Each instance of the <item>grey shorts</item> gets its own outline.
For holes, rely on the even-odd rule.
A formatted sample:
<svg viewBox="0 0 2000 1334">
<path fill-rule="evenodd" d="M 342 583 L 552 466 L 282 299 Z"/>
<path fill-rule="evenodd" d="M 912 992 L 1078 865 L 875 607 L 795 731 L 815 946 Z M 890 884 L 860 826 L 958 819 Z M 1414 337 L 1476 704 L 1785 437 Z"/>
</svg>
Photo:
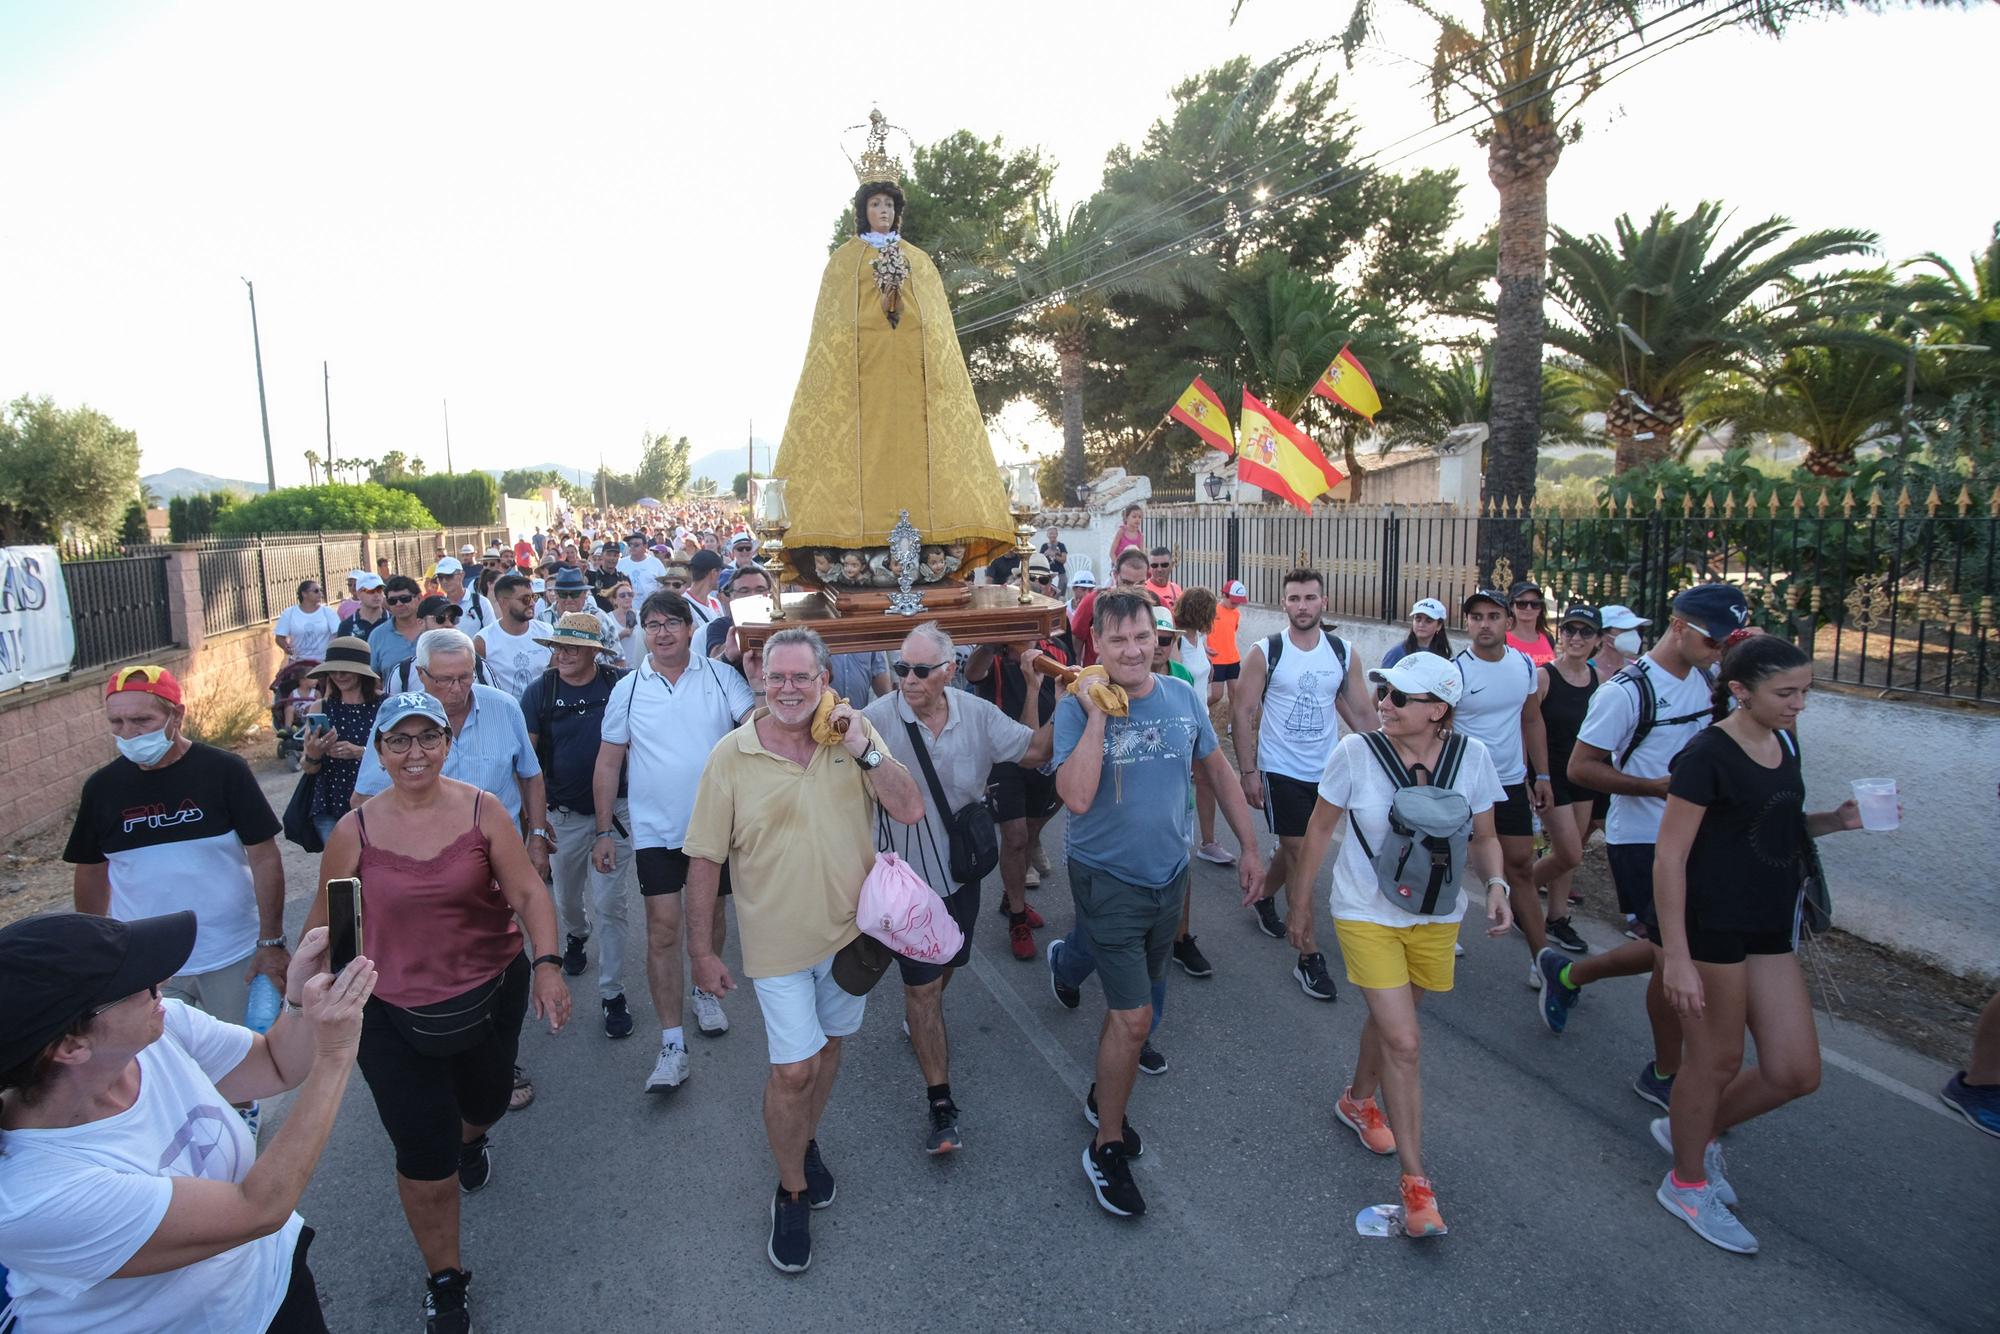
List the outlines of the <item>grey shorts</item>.
<svg viewBox="0 0 2000 1334">
<path fill-rule="evenodd" d="M 238 1025 L 243 1024 L 246 1016 L 249 985 L 244 976 L 250 965 L 252 955 L 205 973 L 176 975 L 161 984 L 163 996 L 180 1000 L 219 1020 Z"/>
<path fill-rule="evenodd" d="M 1076 912 L 1075 931 L 1085 937 L 1103 987 L 1107 1008 L 1114 1010 L 1150 1009 L 1153 984 L 1164 979 L 1190 876 L 1186 867 L 1168 884 L 1156 887 L 1137 885 L 1070 858 L 1066 866 Z"/>
</svg>

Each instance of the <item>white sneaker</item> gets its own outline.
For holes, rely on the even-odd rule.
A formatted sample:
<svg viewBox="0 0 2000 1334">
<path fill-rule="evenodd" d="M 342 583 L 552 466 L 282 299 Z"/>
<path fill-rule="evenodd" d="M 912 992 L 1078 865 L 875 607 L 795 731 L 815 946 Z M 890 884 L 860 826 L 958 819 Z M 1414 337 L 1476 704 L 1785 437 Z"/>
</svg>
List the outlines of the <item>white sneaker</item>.
<svg viewBox="0 0 2000 1334">
<path fill-rule="evenodd" d="M 698 988 L 691 991 L 699 1029 L 705 1035 L 720 1035 L 729 1031 L 729 1021 L 721 1005 L 719 998 Z"/>
<path fill-rule="evenodd" d="M 1032 858 L 1024 873 L 1024 888 L 1038 888 L 1042 883 L 1040 870 L 1033 864 Z"/>
<path fill-rule="evenodd" d="M 1038 839 L 1031 844 L 1029 851 L 1029 864 L 1037 873 L 1048 874 L 1051 868 L 1046 854 Z"/>
<path fill-rule="evenodd" d="M 685 1048 L 678 1044 L 667 1044 L 662 1047 L 659 1058 L 645 1085 L 647 1092 L 678 1089 L 690 1076 L 690 1062 Z"/>
<path fill-rule="evenodd" d="M 1539 991 L 1544 987 L 1544 979 L 1538 965 L 1531 961 L 1527 976 L 1527 984 L 1532 989 Z"/>
</svg>

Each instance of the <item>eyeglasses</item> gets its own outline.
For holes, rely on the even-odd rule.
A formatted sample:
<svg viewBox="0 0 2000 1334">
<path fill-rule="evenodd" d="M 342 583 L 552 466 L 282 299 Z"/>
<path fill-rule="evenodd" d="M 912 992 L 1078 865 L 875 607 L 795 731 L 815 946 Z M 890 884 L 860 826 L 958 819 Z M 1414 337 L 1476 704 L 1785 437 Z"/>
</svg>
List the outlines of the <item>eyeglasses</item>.
<svg viewBox="0 0 2000 1334">
<path fill-rule="evenodd" d="M 1584 623 L 1565 623 L 1559 627 L 1559 633 L 1565 637 L 1577 637 L 1582 638 L 1595 637 L 1600 631 Z"/>
<path fill-rule="evenodd" d="M 811 673 L 797 673 L 785 674 L 765 673 L 763 678 L 767 686 L 772 688 L 783 687 L 802 688 L 811 685 L 821 675 L 816 671 Z M 899 667 L 906 665 L 898 663 Z"/>
<path fill-rule="evenodd" d="M 654 618 L 643 623 L 642 628 L 647 634 L 662 634 L 672 630 L 691 629 L 690 623 L 674 619 L 664 619 Z"/>
<path fill-rule="evenodd" d="M 301 590 L 302 595 L 319 593 L 323 590 L 317 585 L 310 585 Z"/>
<path fill-rule="evenodd" d="M 428 728 L 416 733 L 390 733 L 381 738 L 382 745 L 393 754 L 407 754 L 413 744 L 419 746 L 426 752 L 434 751 L 442 747 L 446 739 L 446 732 L 437 728 Z"/>
<path fill-rule="evenodd" d="M 86 1011 L 84 1017 L 88 1020 L 93 1020 L 104 1013 L 125 1003 L 142 992 L 136 992 L 109 1003 Z M 151 999 L 157 1001 L 160 996 L 160 988 L 158 984 L 150 984 L 142 991 Z"/>
<path fill-rule="evenodd" d="M 418 667 L 418 672 L 426 681 L 434 685 L 453 687 L 464 687 L 470 685 L 474 680 L 474 676 L 470 674 L 447 676 L 436 675 L 424 668 Z"/>
<path fill-rule="evenodd" d="M 1386 699 L 1397 709 L 1406 707 L 1412 702 L 1439 702 L 1434 695 L 1422 694 L 1410 694 L 1384 683 L 1378 683 L 1374 694 L 1378 702 Z"/>
<path fill-rule="evenodd" d="M 915 663 L 904 661 L 897 661 L 892 666 L 892 670 L 898 678 L 905 678 L 914 673 L 919 680 L 927 680 L 932 673 L 942 669 L 945 663 Z"/>
<path fill-rule="evenodd" d="M 413 594 L 394 594 L 387 597 L 385 602 L 389 605 L 407 605 L 416 600 Z"/>
<path fill-rule="evenodd" d="M 1513 607 L 1540 610 L 1546 605 L 1543 601 L 1534 599 L 1517 599 L 1512 603 Z"/>
<path fill-rule="evenodd" d="M 1031 583 L 1044 584 L 1050 584 L 1054 582 L 1053 576 L 1046 574 L 1032 574 L 1029 576 Z"/>
</svg>

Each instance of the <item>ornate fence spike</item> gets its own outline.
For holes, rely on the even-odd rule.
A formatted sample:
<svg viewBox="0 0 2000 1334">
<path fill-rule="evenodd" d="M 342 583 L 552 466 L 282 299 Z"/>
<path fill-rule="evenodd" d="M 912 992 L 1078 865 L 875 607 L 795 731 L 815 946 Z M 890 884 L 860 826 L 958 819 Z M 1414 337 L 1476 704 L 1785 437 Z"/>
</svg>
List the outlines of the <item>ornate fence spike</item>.
<svg viewBox="0 0 2000 1334">
<path fill-rule="evenodd" d="M 1941 496 L 1937 486 L 1933 483 L 1926 500 L 1926 512 L 1929 517 L 1935 517 L 1942 502 Z"/>
<path fill-rule="evenodd" d="M 1654 496 L 1654 504 L 1656 509 L 1664 506 L 1666 497 L 1664 491 L 1663 484 L 1656 484 Z"/>
<path fill-rule="evenodd" d="M 1968 517 L 1971 513 L 1974 501 L 1969 489 L 1969 484 L 1962 484 L 1956 501 L 1959 511 L 1960 517 Z"/>
<path fill-rule="evenodd" d="M 1725 493 L 1723 512 L 1725 518 L 1734 518 L 1737 507 L 1733 489 Z"/>
<path fill-rule="evenodd" d="M 1794 520 L 1802 518 L 1805 506 L 1804 499 L 1804 485 L 1795 488 L 1792 507 Z M 1773 498 L 1775 503 L 1776 495 L 1774 491 Z"/>
<path fill-rule="evenodd" d="M 1900 488 L 1896 503 L 1897 518 L 1907 518 L 1912 503 L 1906 482 Z"/>
<path fill-rule="evenodd" d="M 2000 485 L 1996 485 L 1989 501 L 1989 517 L 2000 518 Z"/>
<path fill-rule="evenodd" d="M 1879 485 L 1873 485 L 1867 504 L 1869 518 L 1879 518 L 1883 505 Z"/>
<path fill-rule="evenodd" d="M 1713 518 L 1716 512 L 1716 507 L 1712 492 L 1705 496 L 1702 507 L 1702 513 L 1705 518 Z"/>
<path fill-rule="evenodd" d="M 1843 517 L 1851 518 L 1855 508 L 1855 503 L 1851 484 L 1844 491 L 1841 509 Z"/>
<path fill-rule="evenodd" d="M 1774 521 L 1779 517 L 1779 495 L 1775 486 L 1768 496 L 1768 517 Z"/>
<path fill-rule="evenodd" d="M 1827 516 L 1829 497 L 1827 489 L 1823 484 L 1817 505 L 1817 516 L 1823 519 Z"/>
</svg>

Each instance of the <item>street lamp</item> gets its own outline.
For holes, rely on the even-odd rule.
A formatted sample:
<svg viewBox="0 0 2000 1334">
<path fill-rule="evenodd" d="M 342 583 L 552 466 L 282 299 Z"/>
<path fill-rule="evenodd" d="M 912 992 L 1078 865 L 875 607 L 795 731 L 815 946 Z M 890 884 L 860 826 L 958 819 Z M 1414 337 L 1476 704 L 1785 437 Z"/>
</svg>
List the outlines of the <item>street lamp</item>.
<svg viewBox="0 0 2000 1334">
<path fill-rule="evenodd" d="M 1212 472 L 1205 475 L 1203 479 L 1203 486 L 1211 502 L 1220 502 L 1229 483 L 1227 478 L 1218 472 Z"/>
</svg>

